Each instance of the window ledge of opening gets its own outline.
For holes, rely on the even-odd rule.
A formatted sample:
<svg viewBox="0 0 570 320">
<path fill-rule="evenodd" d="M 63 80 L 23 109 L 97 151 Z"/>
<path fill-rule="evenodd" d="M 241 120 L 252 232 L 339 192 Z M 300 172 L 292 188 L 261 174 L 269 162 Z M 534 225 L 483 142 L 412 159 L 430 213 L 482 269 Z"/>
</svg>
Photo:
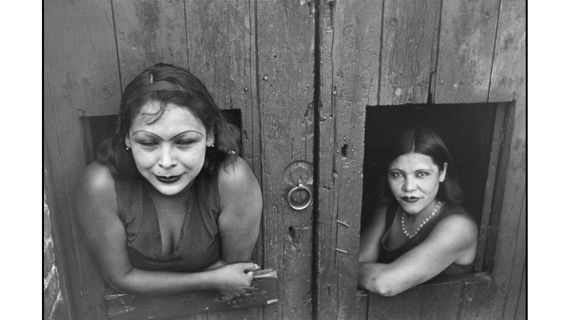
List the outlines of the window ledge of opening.
<svg viewBox="0 0 570 320">
<path fill-rule="evenodd" d="M 428 281 L 416 286 L 410 289 L 425 287 L 430 287 L 444 285 L 449 285 L 462 283 L 465 285 L 469 285 L 487 283 L 492 283 L 493 279 L 491 275 L 487 272 L 473 272 L 475 273 L 461 274 L 449 275 L 441 274 Z M 367 290 L 359 289 L 356 293 L 357 297 L 367 296 L 370 294 Z"/>
<path fill-rule="evenodd" d="M 161 319 L 215 311 L 221 311 L 267 305 L 278 302 L 278 292 L 277 275 L 276 271 L 269 269 L 259 271 L 260 276 L 255 276 L 250 291 L 235 298 L 230 300 L 226 300 L 221 298 L 220 294 L 214 291 L 195 291 L 178 294 L 168 295 L 159 295 L 149 296 L 126 294 L 122 293 L 116 294 L 109 294 L 105 296 L 107 311 L 107 318 L 119 320 L 138 319 Z"/>
</svg>

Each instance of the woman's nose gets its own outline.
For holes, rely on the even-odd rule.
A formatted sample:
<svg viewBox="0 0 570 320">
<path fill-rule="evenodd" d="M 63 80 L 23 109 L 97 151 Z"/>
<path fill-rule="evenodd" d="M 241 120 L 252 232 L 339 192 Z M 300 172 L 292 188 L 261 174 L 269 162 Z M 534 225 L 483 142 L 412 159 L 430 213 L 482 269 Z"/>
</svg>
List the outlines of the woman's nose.
<svg viewBox="0 0 570 320">
<path fill-rule="evenodd" d="M 161 167 L 167 169 L 175 166 L 176 164 L 173 158 L 172 153 L 172 149 L 169 147 L 163 147 L 161 151 L 160 158 L 158 164 Z"/>
<path fill-rule="evenodd" d="M 411 178 L 406 178 L 403 185 L 403 190 L 406 191 L 411 191 L 415 190 L 416 182 L 415 184 L 415 179 Z"/>
</svg>

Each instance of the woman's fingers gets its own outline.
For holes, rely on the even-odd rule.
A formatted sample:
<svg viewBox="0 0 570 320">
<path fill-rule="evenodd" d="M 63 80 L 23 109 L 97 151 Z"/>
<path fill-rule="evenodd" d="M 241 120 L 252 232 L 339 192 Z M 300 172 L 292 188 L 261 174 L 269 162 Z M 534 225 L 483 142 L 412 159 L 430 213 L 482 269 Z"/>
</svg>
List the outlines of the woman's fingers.
<svg viewBox="0 0 570 320">
<path fill-rule="evenodd" d="M 251 271 L 255 271 L 260 269 L 259 265 L 258 265 L 254 263 L 244 263 L 243 266 L 244 273 L 247 273 Z"/>
</svg>

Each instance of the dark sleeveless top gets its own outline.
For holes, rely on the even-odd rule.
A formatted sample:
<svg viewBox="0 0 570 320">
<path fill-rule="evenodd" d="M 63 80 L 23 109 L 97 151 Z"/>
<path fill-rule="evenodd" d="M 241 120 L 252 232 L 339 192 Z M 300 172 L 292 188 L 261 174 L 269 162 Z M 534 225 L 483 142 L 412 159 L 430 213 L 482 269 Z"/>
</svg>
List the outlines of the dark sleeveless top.
<svg viewBox="0 0 570 320">
<path fill-rule="evenodd" d="M 387 208 L 386 213 L 386 219 L 384 231 L 384 234 L 381 240 L 381 247 L 377 263 L 390 263 L 394 261 L 399 257 L 419 244 L 426 239 L 438 223 L 446 217 L 450 215 L 465 215 L 470 217 L 469 213 L 462 207 L 458 205 L 454 205 L 446 202 L 441 208 L 439 214 L 428 222 L 424 226 L 414 237 L 399 247 L 391 251 L 387 249 L 388 245 L 388 234 L 397 213 L 398 203 L 390 203 Z M 461 265 L 453 263 L 441 273 L 448 274 L 469 273 L 473 268 L 473 263 L 466 265 Z"/>
<path fill-rule="evenodd" d="M 126 229 L 128 252 L 132 266 L 141 269 L 158 271 L 195 272 L 214 263 L 220 256 L 220 243 L 218 226 L 217 222 L 220 211 L 217 177 L 205 178 L 199 175 L 188 190 L 188 200 L 187 211 L 182 225 L 179 239 L 172 253 L 163 255 L 160 229 L 157 213 L 149 193 L 152 187 L 145 179 L 141 177 L 129 180 L 116 180 L 115 185 L 119 216 Z"/>
</svg>

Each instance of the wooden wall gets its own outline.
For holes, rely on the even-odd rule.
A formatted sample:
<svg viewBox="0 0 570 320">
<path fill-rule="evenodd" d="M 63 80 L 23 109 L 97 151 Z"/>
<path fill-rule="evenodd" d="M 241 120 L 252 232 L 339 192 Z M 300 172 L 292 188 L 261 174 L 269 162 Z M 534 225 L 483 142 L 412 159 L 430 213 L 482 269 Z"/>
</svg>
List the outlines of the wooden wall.
<svg viewBox="0 0 570 320">
<path fill-rule="evenodd" d="M 116 114 L 122 87 L 143 68 L 159 61 L 188 68 L 204 81 L 222 109 L 241 109 L 244 156 L 261 182 L 264 196 L 263 231 L 254 259 L 278 271 L 281 285 L 279 303 L 268 307 L 196 316 L 187 319 L 309 319 L 385 319 L 398 318 L 423 319 L 514 319 L 525 313 L 526 255 L 526 160 L 526 2 L 521 0 L 420 0 L 406 1 L 384 0 L 298 0 L 294 1 L 262 0 L 178 0 L 156 1 L 128 0 L 53 0 L 44 6 L 44 123 L 46 176 L 51 185 L 51 219 L 60 230 L 53 240 L 62 253 L 60 270 L 68 287 L 66 301 L 71 301 L 75 318 L 103 319 L 103 283 L 80 237 L 72 213 L 73 189 L 86 162 L 79 116 Z M 362 190 L 365 106 L 417 103 L 472 103 L 516 100 L 513 134 L 502 180 L 509 181 L 495 200 L 503 205 L 498 229 L 489 231 L 496 241 L 491 282 L 413 289 L 396 300 L 367 295 L 355 290 Z M 283 202 L 283 169 L 295 159 L 313 163 L 316 203 L 301 214 L 293 212 Z"/>
<path fill-rule="evenodd" d="M 345 122 L 354 128 L 364 128 L 363 111 L 366 105 L 394 105 L 410 103 L 478 103 L 508 101 L 516 101 L 513 133 L 502 180 L 507 182 L 504 189 L 497 192 L 495 202 L 502 204 L 502 211 L 492 213 L 495 218 L 499 217 L 498 229 L 489 231 L 491 237 L 497 237 L 490 250 L 495 249 L 491 282 L 447 284 L 413 289 L 397 297 L 387 298 L 357 295 L 355 305 L 368 305 L 367 310 L 354 313 L 354 319 L 515 319 L 525 314 L 526 302 L 526 223 L 525 185 L 526 181 L 526 68 L 526 3 L 520 0 L 384 1 L 328 1 L 321 6 L 321 94 L 324 110 L 331 110 L 336 119 L 330 123 L 334 130 L 343 130 Z M 351 143 L 352 157 L 359 158 L 363 152 L 362 139 Z M 343 142 L 345 132 L 330 134 L 337 153 Z M 362 130 L 353 130 L 350 135 L 359 137 Z M 327 131 L 326 125 L 321 125 L 321 134 Z M 322 157 L 323 162 L 327 164 L 328 157 Z M 333 156 L 333 164 L 340 159 Z"/>
</svg>

